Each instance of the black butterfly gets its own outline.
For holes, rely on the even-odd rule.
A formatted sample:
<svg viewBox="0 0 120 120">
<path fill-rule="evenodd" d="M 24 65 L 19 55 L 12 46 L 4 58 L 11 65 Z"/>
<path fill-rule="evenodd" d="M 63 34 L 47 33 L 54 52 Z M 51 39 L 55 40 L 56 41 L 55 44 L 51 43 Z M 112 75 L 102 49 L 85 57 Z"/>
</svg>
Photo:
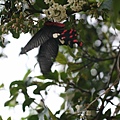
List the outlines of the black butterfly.
<svg viewBox="0 0 120 120">
<path fill-rule="evenodd" d="M 78 42 L 78 40 L 76 40 L 76 35 L 77 37 L 76 31 L 72 29 L 68 30 L 65 30 L 65 25 L 61 23 L 47 21 L 44 25 L 30 40 L 25 47 L 21 50 L 20 54 L 24 54 L 29 51 L 36 47 L 40 46 L 39 52 L 37 56 L 37 59 L 42 73 L 45 74 L 49 73 L 51 70 L 51 66 L 52 66 L 54 61 L 57 56 L 59 45 L 70 45 L 68 46 L 73 47 L 73 44 L 76 43 L 80 46 L 82 46 L 82 42 Z"/>
</svg>

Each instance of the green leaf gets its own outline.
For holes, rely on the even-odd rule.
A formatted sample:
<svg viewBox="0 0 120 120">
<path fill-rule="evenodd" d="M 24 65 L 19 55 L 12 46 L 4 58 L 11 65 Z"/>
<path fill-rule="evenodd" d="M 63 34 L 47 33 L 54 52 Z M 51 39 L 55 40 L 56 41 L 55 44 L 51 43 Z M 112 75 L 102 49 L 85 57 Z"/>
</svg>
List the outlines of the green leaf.
<svg viewBox="0 0 120 120">
<path fill-rule="evenodd" d="M 65 112 L 60 116 L 60 120 L 68 120 L 67 118 L 67 114 L 66 116 Z"/>
<path fill-rule="evenodd" d="M 65 109 L 65 106 L 66 102 L 64 101 L 61 106 L 60 109 L 63 110 Z"/>
<path fill-rule="evenodd" d="M 56 59 L 56 61 L 64 65 L 67 64 L 67 60 L 66 57 L 61 53 L 59 51 Z"/>
<path fill-rule="evenodd" d="M 16 100 L 18 96 L 18 94 L 17 94 L 15 95 L 11 98 L 11 99 L 6 102 L 5 102 L 4 106 L 15 107 L 18 103 Z"/>
<path fill-rule="evenodd" d="M 11 117 L 10 117 L 6 120 L 11 120 Z"/>
<path fill-rule="evenodd" d="M 79 70 L 81 67 L 81 63 L 75 63 L 69 62 L 68 65 L 68 70 L 72 71 L 73 72 L 79 71 Z"/>
<path fill-rule="evenodd" d="M 27 95 L 27 89 L 25 85 L 24 81 L 13 81 L 10 85 L 10 92 L 11 96 L 17 94 L 15 93 L 19 93 L 19 90 L 22 90 L 22 93 L 25 95 Z"/>
<path fill-rule="evenodd" d="M 117 120 L 120 119 L 120 114 L 117 114 L 115 117 Z"/>
<path fill-rule="evenodd" d="M 67 0 L 55 0 L 55 2 L 56 2 L 63 5 L 67 3 Z"/>
<path fill-rule="evenodd" d="M 37 85 L 37 88 L 32 92 L 35 94 L 40 94 L 40 91 L 45 90 L 48 86 L 55 85 L 57 84 L 53 82 L 46 82 L 48 83 L 44 83 L 40 85 Z"/>
<path fill-rule="evenodd" d="M 60 120 L 80 120 L 80 117 L 76 117 L 78 116 L 76 114 L 73 114 L 73 115 L 66 111 L 60 116 Z"/>
<path fill-rule="evenodd" d="M 61 72 L 60 75 L 62 80 L 65 82 L 67 81 L 67 73 L 63 72 Z"/>
<path fill-rule="evenodd" d="M 112 10 L 112 8 L 113 0 L 105 0 L 100 6 L 98 10 L 102 10 L 107 9 L 108 10 Z"/>
<path fill-rule="evenodd" d="M 2 117 L 3 116 L 0 116 L 0 120 L 3 120 Z"/>
<path fill-rule="evenodd" d="M 34 77 L 40 79 L 45 80 L 45 76 L 43 75 L 39 75 L 41 76 L 36 76 Z"/>
<path fill-rule="evenodd" d="M 20 37 L 20 33 L 19 30 L 17 31 L 13 29 L 11 29 L 10 32 L 12 33 L 13 37 L 18 39 Z"/>
<path fill-rule="evenodd" d="M 117 24 L 117 23 L 117 19 L 119 24 L 120 15 L 119 12 L 120 14 L 120 0 L 113 0 L 113 10 L 112 19 L 115 25 Z M 118 26 L 119 25 L 117 25 L 117 26 Z"/>
<path fill-rule="evenodd" d="M 29 107 L 31 103 L 33 103 L 35 99 L 33 98 L 29 98 L 25 99 L 25 100 L 22 106 L 23 110 L 24 111 L 25 111 L 25 107 L 28 106 Z"/>
<path fill-rule="evenodd" d="M 4 86 L 3 82 L 0 86 L 0 88 L 3 88 Z"/>
<path fill-rule="evenodd" d="M 117 25 L 117 22 L 115 27 L 119 30 L 120 30 L 120 24 L 118 23 Z"/>
<path fill-rule="evenodd" d="M 35 76 L 35 78 L 42 79 L 42 80 L 49 79 L 53 80 L 58 81 L 58 72 L 56 70 L 53 72 L 49 72 L 49 73 L 45 75 Z"/>
<path fill-rule="evenodd" d="M 35 4 L 32 6 L 37 10 L 47 9 L 48 7 L 47 3 L 46 5 L 45 2 L 42 0 L 36 0 Z"/>
<path fill-rule="evenodd" d="M 29 68 L 28 70 L 24 76 L 23 79 L 23 81 L 25 81 L 30 73 L 31 73 L 31 70 Z"/>
<path fill-rule="evenodd" d="M 6 46 L 4 45 L 2 40 L 0 40 L 0 47 L 4 48 Z"/>
<path fill-rule="evenodd" d="M 28 117 L 28 120 L 39 120 L 38 117 L 38 115 L 32 115 Z"/>
<path fill-rule="evenodd" d="M 50 79 L 56 81 L 58 81 L 59 77 L 58 76 L 58 72 L 56 70 L 53 72 L 51 72 L 46 75 L 44 75 L 46 79 Z"/>
<path fill-rule="evenodd" d="M 68 53 L 74 58 L 75 58 L 75 54 L 73 52 L 73 48 L 70 48 L 68 45 Z"/>
</svg>

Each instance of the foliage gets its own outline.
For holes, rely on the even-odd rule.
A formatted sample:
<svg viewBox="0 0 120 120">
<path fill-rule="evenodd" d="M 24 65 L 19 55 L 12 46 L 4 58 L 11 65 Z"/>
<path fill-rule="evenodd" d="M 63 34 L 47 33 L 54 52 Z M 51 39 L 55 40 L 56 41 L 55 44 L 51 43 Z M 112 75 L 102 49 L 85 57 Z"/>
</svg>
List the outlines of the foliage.
<svg viewBox="0 0 120 120">
<path fill-rule="evenodd" d="M 64 66 L 63 72 L 55 71 L 46 76 L 38 76 L 30 77 L 31 70 L 28 70 L 23 79 L 14 81 L 10 85 L 10 99 L 5 104 L 5 106 L 14 107 L 19 104 L 17 98 L 21 92 L 25 99 L 22 105 L 23 112 L 27 106 L 30 107 L 33 103 L 37 106 L 33 110 L 34 112 L 25 118 L 22 118 L 22 120 L 58 120 L 104 120 L 102 119 L 111 120 L 116 120 L 120 119 L 120 112 L 119 114 L 120 106 L 119 104 L 116 105 L 113 101 L 115 97 L 118 99 L 120 98 L 119 90 L 120 91 L 119 85 L 120 73 L 120 55 L 119 48 L 120 50 L 120 45 L 116 45 L 114 50 L 112 45 L 117 35 L 112 33 L 110 30 L 111 27 L 115 28 L 120 29 L 119 22 L 119 17 L 120 9 L 119 5 L 120 1 L 118 0 L 96 0 L 85 0 L 85 3 L 79 11 L 74 11 L 71 6 L 72 4 L 68 4 L 68 0 L 55 0 L 55 2 L 62 6 L 66 5 L 66 13 L 68 18 L 66 18 L 65 24 L 67 28 L 76 28 L 78 36 L 78 40 L 83 41 L 83 47 L 80 48 L 76 47 L 72 48 L 65 46 L 60 47 L 60 51 L 57 56 L 56 61 Z M 45 18 L 39 16 L 44 13 L 43 9 L 48 10 L 52 3 L 47 4 L 42 0 L 37 0 L 33 2 L 29 0 L 3 0 L 3 4 L 1 1 L 1 10 L 0 14 L 1 18 L 0 33 L 0 46 L 3 48 L 8 46 L 5 44 L 9 42 L 5 41 L 4 40 L 3 34 L 7 34 L 11 32 L 14 38 L 19 38 L 20 34 L 29 32 L 32 34 L 36 33 L 42 26 L 47 17 Z M 44 101 L 45 101 L 41 93 L 44 90 L 46 94 L 50 94 L 49 93 L 46 88 L 53 85 L 61 86 L 65 88 L 65 92 L 60 95 L 64 100 L 60 110 L 53 114 L 47 106 L 45 106 Z M 27 87 L 36 86 L 33 92 L 36 96 L 37 95 L 41 96 L 41 103 L 36 103 L 35 98 L 30 97 Z M 110 106 L 106 111 L 106 107 L 109 103 L 117 108 L 113 111 Z M 88 19 L 95 18 L 95 23 L 91 23 Z M 76 19 L 74 13 L 76 13 L 81 17 Z M 104 32 L 103 27 L 107 28 Z M 60 114 L 59 119 L 56 115 Z M 59 113 L 63 110 L 62 114 Z M 53 0 L 47 0 L 50 2 Z M 7 118 L 9 120 L 12 118 Z M 0 119 L 2 120 L 2 116 Z"/>
</svg>

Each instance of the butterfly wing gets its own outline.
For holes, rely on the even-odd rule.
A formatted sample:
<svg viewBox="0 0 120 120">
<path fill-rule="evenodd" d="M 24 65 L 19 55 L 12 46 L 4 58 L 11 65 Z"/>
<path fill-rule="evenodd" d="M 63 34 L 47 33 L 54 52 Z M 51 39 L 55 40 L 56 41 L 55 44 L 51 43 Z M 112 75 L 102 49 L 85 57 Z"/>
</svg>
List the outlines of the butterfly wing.
<svg viewBox="0 0 120 120">
<path fill-rule="evenodd" d="M 59 26 L 59 24 L 57 25 L 58 24 L 54 24 L 54 22 L 49 22 L 52 24 L 46 24 L 43 26 L 44 27 L 40 29 L 30 40 L 26 45 L 23 49 L 22 47 L 20 54 L 24 54 L 29 51 L 36 47 L 40 46 L 41 45 L 51 38 L 52 38 L 53 34 L 58 32 L 62 30 L 63 28 L 63 26 Z"/>
<path fill-rule="evenodd" d="M 50 72 L 51 70 L 51 66 L 53 65 L 53 61 L 54 62 L 58 52 L 58 47 L 59 49 L 58 44 L 58 43 L 56 39 L 52 38 L 50 39 L 43 44 L 41 46 L 39 50 L 39 52 L 37 58 L 39 65 L 41 69 L 41 72 L 44 74 L 46 74 Z"/>
</svg>

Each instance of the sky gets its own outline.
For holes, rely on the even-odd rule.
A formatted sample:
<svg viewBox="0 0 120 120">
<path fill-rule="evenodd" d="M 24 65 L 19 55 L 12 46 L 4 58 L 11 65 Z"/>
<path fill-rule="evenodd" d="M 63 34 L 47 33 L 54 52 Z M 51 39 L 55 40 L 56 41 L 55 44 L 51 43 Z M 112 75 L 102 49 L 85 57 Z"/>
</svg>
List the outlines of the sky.
<svg viewBox="0 0 120 120">
<path fill-rule="evenodd" d="M 5 120 L 9 117 L 12 116 L 12 120 L 18 120 L 22 117 L 24 116 L 25 118 L 29 113 L 27 112 L 23 113 L 21 105 L 16 106 L 13 110 L 13 108 L 4 107 L 4 103 L 8 100 L 9 100 L 9 86 L 12 81 L 17 80 L 22 80 L 24 76 L 28 69 L 34 70 L 33 71 L 30 75 L 30 76 L 41 75 L 40 70 L 38 63 L 37 65 L 34 69 L 34 66 L 37 62 L 35 55 L 36 56 L 38 52 L 38 48 L 36 48 L 28 53 L 28 56 L 24 55 L 19 55 L 22 46 L 23 48 L 29 40 L 30 40 L 31 36 L 29 33 L 25 34 L 21 33 L 20 38 L 18 39 L 13 38 L 11 34 L 7 35 L 5 35 L 6 40 L 9 40 L 11 43 L 7 45 L 7 47 L 2 51 L 9 57 L 0 59 L 0 84 L 4 83 L 5 87 L 2 89 L 0 89 L 0 98 L 3 97 L 0 100 L 0 114 L 3 118 Z M 49 88 L 49 93 L 46 97 L 45 95 L 45 104 L 50 108 L 53 113 L 55 113 L 55 111 L 59 110 L 60 106 L 63 102 L 63 99 L 59 97 L 60 92 L 64 92 L 64 88 L 56 86 L 53 86 Z M 24 98 L 22 94 L 18 97 L 18 101 L 22 104 Z M 34 86 L 30 88 L 29 89 L 29 95 L 30 93 L 32 97 L 35 97 L 32 92 L 33 92 Z M 41 97 L 36 98 L 39 102 L 40 98 Z M 54 103 L 54 107 L 53 108 L 53 104 L 50 102 Z M 19 115 L 18 113 L 19 110 Z"/>
</svg>

